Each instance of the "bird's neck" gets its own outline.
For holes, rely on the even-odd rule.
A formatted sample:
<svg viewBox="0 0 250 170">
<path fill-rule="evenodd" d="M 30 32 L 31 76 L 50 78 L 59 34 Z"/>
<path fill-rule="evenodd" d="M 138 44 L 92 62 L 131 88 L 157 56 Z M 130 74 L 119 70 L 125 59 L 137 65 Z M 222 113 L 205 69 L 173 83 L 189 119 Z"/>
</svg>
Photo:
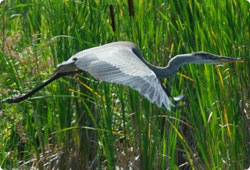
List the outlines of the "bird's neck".
<svg viewBox="0 0 250 170">
<path fill-rule="evenodd" d="M 181 66 L 188 63 L 192 63 L 194 59 L 190 57 L 187 57 L 191 54 L 186 54 L 178 55 L 175 57 L 174 58 L 176 59 L 171 59 L 166 67 L 158 67 L 151 64 L 146 61 L 138 48 L 137 47 L 132 49 L 135 54 L 155 73 L 158 78 L 170 78 L 174 76 L 178 71 Z"/>
<path fill-rule="evenodd" d="M 167 66 L 165 67 L 155 67 L 151 65 L 152 68 L 151 68 L 155 73 L 157 77 L 162 78 L 170 78 L 174 76 L 177 73 L 181 66 L 182 66 L 189 63 L 198 63 L 194 57 L 190 57 L 190 54 L 181 54 L 183 55 L 178 55 L 170 60 Z"/>
<path fill-rule="evenodd" d="M 140 59 L 155 73 L 158 78 L 170 78 L 172 77 L 177 73 L 178 69 L 173 67 L 172 65 L 169 65 L 165 67 L 161 67 L 155 66 L 149 63 L 143 58 Z"/>
<path fill-rule="evenodd" d="M 174 68 L 170 67 L 172 66 L 160 67 L 155 67 L 155 66 L 151 68 L 158 78 L 170 78 L 172 77 L 177 73 L 178 69 Z"/>
</svg>

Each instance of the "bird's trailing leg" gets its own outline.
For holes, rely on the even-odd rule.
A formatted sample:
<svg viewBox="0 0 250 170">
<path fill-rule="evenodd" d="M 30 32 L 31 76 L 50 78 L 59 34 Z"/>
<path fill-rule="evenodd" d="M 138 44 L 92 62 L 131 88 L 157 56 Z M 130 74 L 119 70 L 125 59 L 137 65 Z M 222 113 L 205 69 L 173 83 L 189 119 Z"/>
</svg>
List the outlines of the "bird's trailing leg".
<svg viewBox="0 0 250 170">
<path fill-rule="evenodd" d="M 24 95 L 17 97 L 7 99 L 0 101 L 0 104 L 5 103 L 18 103 L 26 99 L 31 96 L 35 93 L 43 88 L 49 84 L 53 81 L 57 79 L 66 75 L 68 75 L 81 72 L 83 71 L 75 71 L 73 72 L 57 73 L 52 75 L 52 77 L 39 86 L 29 92 Z"/>
</svg>

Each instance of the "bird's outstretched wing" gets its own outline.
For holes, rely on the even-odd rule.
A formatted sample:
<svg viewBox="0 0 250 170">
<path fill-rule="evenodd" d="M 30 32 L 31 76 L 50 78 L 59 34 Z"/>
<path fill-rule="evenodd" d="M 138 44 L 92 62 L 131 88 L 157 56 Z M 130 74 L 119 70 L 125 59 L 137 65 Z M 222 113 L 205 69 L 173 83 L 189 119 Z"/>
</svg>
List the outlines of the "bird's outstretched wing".
<svg viewBox="0 0 250 170">
<path fill-rule="evenodd" d="M 88 72 L 96 78 L 102 81 L 125 85 L 130 87 L 136 90 L 141 94 L 147 98 L 151 102 L 157 104 L 158 107 L 162 107 L 163 104 L 169 111 L 171 105 L 173 105 L 169 98 L 162 87 L 159 81 L 154 72 L 145 65 L 132 50 L 131 48 L 122 46 L 113 46 L 104 48 L 84 53 L 79 53 L 72 57 L 75 61 L 74 63 L 77 68 Z"/>
</svg>

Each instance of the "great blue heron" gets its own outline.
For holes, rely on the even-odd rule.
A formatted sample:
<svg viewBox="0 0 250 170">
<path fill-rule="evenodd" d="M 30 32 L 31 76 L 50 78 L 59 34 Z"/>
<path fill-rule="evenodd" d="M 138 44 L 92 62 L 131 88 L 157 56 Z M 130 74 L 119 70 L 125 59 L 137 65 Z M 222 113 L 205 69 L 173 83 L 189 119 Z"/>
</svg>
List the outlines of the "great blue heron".
<svg viewBox="0 0 250 170">
<path fill-rule="evenodd" d="M 170 111 L 170 106 L 174 106 L 170 100 L 163 86 L 159 81 L 159 78 L 170 78 L 175 75 L 181 66 L 190 63 L 207 63 L 211 64 L 242 61 L 241 59 L 221 56 L 205 52 L 196 52 L 194 53 L 177 55 L 171 59 L 166 67 L 159 67 L 149 64 L 144 58 L 138 47 L 133 42 L 114 42 L 108 44 L 84 50 L 76 54 L 66 61 L 59 64 L 52 74 L 51 78 L 33 90 L 22 96 L 1 101 L 1 103 L 16 103 L 26 99 L 33 94 L 55 80 L 63 76 L 81 71 L 85 71 L 89 73 L 99 80 L 128 86 L 137 91 L 148 99 L 151 103 L 155 103 L 160 108 L 164 105 Z"/>
</svg>

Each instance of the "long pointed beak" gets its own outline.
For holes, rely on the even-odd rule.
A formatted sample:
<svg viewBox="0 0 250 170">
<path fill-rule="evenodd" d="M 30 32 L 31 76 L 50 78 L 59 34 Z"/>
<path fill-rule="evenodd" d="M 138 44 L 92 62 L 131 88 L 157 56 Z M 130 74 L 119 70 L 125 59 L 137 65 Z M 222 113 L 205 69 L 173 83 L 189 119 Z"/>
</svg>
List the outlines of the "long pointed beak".
<svg viewBox="0 0 250 170">
<path fill-rule="evenodd" d="M 207 57 L 219 63 L 231 63 L 242 62 L 244 61 L 240 58 L 236 58 L 223 56 L 215 55 L 211 55 L 207 56 Z"/>
<path fill-rule="evenodd" d="M 237 58 L 227 57 L 221 56 L 217 59 L 216 60 L 222 63 L 231 63 L 244 62 L 241 58 Z"/>
</svg>

